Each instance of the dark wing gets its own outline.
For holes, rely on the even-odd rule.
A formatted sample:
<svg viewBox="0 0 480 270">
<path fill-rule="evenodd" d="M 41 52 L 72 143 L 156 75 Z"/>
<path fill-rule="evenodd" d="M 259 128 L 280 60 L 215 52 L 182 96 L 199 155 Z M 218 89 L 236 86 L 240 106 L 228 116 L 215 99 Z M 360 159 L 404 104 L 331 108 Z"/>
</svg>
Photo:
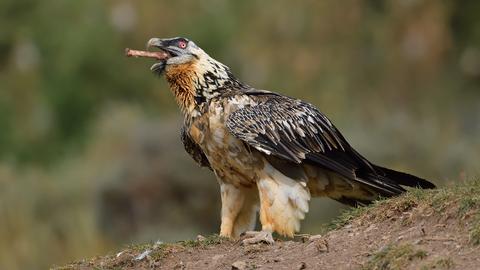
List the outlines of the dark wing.
<svg viewBox="0 0 480 270">
<path fill-rule="evenodd" d="M 191 138 L 186 130 L 185 126 L 183 126 L 181 130 L 181 139 L 185 149 L 187 153 L 189 153 L 192 158 L 202 167 L 207 167 L 211 170 L 211 167 L 208 160 L 206 156 L 198 145 Z"/>
<path fill-rule="evenodd" d="M 381 172 L 377 172 L 376 167 L 355 151 L 330 121 L 317 109 L 311 104 L 284 96 L 271 93 L 258 93 L 252 92 L 251 97 L 259 101 L 256 106 L 248 106 L 231 113 L 226 122 L 227 129 L 237 138 L 267 155 L 277 157 L 298 164 L 305 162 L 331 170 L 349 179 L 368 186 L 385 196 L 389 196 L 401 193 L 406 190 L 390 179 L 383 177 Z"/>
</svg>

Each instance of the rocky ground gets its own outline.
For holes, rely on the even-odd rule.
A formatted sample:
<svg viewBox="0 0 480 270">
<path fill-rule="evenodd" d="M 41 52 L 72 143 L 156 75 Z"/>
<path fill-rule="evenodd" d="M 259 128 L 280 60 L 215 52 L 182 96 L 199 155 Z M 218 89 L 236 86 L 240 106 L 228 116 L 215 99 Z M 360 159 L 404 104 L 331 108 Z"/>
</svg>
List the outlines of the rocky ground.
<svg viewBox="0 0 480 270">
<path fill-rule="evenodd" d="M 345 213 L 334 222 L 320 235 L 299 235 L 294 239 L 277 239 L 274 245 L 260 244 L 243 246 L 241 240 L 233 241 L 215 236 L 203 237 L 193 240 L 169 244 L 159 243 L 132 246 L 108 255 L 80 261 L 53 269 L 423 269 L 480 269 L 480 179 L 436 190 L 412 190 L 401 197 L 377 202 L 369 207 L 357 208 Z"/>
</svg>

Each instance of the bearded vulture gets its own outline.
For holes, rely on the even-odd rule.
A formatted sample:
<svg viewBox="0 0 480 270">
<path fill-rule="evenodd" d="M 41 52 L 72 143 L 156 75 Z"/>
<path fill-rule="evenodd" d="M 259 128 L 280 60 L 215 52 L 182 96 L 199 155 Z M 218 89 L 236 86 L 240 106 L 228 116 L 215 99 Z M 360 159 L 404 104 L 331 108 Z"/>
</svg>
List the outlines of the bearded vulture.
<svg viewBox="0 0 480 270">
<path fill-rule="evenodd" d="M 127 50 L 127 55 L 151 57 L 159 60 L 150 68 L 155 74 L 164 75 L 184 117 L 184 124 L 180 134 L 186 150 L 199 165 L 210 168 L 214 172 L 220 186 L 222 206 L 220 236 L 236 238 L 246 231 L 245 244 L 262 242 L 273 243 L 272 232 L 291 237 L 300 230 L 300 222 L 309 210 L 310 197 L 328 197 L 350 206 L 365 205 L 381 197 L 396 196 L 406 191 L 404 187 L 435 188 L 431 182 L 409 174 L 378 166 L 370 162 L 352 147 L 328 118 L 313 105 L 304 101 L 269 91 L 256 89 L 242 82 L 233 75 L 229 67 L 212 58 L 192 41 L 185 38 L 178 37 L 166 39 L 151 38 L 146 46 L 157 48 L 154 52 Z M 262 230 L 253 232 L 258 211 Z"/>
</svg>

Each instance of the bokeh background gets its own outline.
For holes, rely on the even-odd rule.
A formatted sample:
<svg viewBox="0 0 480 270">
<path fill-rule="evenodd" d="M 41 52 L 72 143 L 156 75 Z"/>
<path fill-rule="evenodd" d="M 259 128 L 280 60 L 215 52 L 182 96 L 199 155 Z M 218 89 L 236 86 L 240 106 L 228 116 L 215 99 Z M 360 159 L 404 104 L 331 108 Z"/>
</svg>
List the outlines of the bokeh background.
<svg viewBox="0 0 480 270">
<path fill-rule="evenodd" d="M 409 0 L 395 1 L 356 0 L 302 1 L 154 1 L 114 0 L 104 1 L 0 0 L 0 269 L 41 269 L 118 249 L 127 244 L 160 240 L 173 241 L 216 232 L 219 224 L 219 198 L 217 182 L 208 170 L 198 168 L 184 151 L 179 139 L 181 116 L 163 79 L 150 74 L 150 59 L 127 59 L 123 54 L 125 46 L 142 49 L 150 37 L 187 36 L 217 59 L 230 66 L 236 75 L 251 85 L 304 99 L 316 105 L 331 118 L 355 147 L 372 161 L 401 170 L 412 172 L 442 185 L 478 175 L 480 168 L 480 1 Z M 328 200 L 315 199 L 303 232 L 317 232 L 320 226 L 339 213 L 341 206 Z"/>
</svg>

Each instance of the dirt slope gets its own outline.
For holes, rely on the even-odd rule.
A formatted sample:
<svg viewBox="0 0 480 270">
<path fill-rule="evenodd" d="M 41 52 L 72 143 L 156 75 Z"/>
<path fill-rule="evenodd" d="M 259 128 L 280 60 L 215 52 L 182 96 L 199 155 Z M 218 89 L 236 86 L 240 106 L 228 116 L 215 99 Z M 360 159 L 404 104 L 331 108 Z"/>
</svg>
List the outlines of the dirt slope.
<svg viewBox="0 0 480 270">
<path fill-rule="evenodd" d="M 167 244 L 160 243 L 129 247 L 114 254 L 73 263 L 56 269 L 480 269 L 480 180 L 468 182 L 452 187 L 430 191 L 413 190 L 398 198 L 378 202 L 369 207 L 353 209 L 335 221 L 323 235 L 307 236 L 300 236 L 293 240 L 279 240 L 273 245 L 262 244 L 247 246 L 243 246 L 240 241 L 231 241 L 214 236 L 208 237 L 199 237 L 199 240 Z"/>
</svg>

